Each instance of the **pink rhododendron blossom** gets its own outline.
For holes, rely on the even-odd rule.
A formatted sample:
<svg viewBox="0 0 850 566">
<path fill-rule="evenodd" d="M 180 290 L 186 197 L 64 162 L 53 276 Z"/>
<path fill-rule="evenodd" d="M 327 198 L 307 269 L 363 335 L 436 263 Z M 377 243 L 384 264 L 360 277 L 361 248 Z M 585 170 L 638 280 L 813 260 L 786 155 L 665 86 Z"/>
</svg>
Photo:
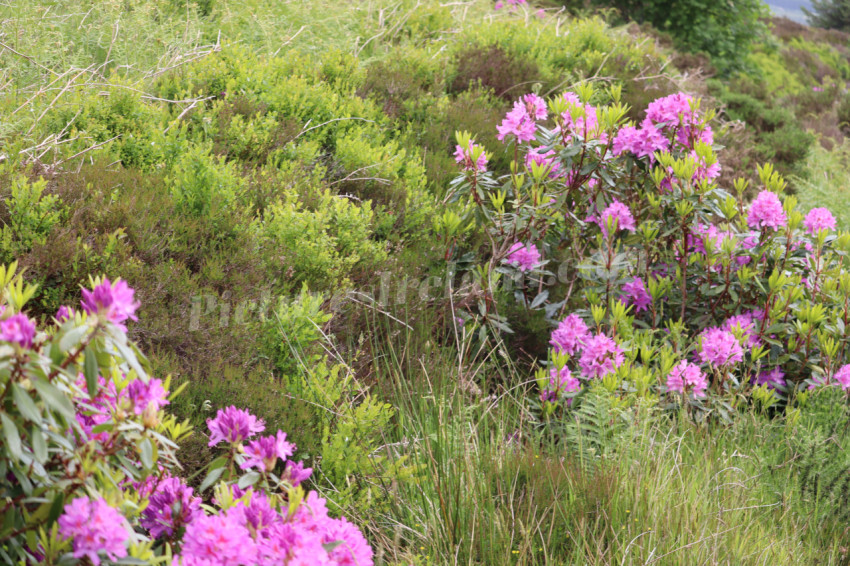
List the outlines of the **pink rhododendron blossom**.
<svg viewBox="0 0 850 566">
<path fill-rule="evenodd" d="M 652 299 L 645 287 L 643 280 L 638 277 L 634 277 L 631 281 L 624 284 L 621 289 L 622 293 L 620 300 L 627 305 L 634 305 L 637 312 L 645 311 L 651 305 Z"/>
<path fill-rule="evenodd" d="M 257 548 L 249 530 L 244 523 L 244 515 L 235 508 L 216 515 L 207 516 L 202 513 L 186 526 L 181 548 L 179 565 L 188 566 L 211 566 L 254 565 L 257 558 Z"/>
<path fill-rule="evenodd" d="M 312 468 L 305 468 L 303 462 L 288 460 L 286 463 L 283 474 L 280 475 L 282 479 L 289 482 L 294 487 L 299 485 L 311 476 L 312 472 Z"/>
<path fill-rule="evenodd" d="M 837 384 L 845 391 L 850 391 L 850 364 L 848 364 L 843 366 L 835 373 L 834 378 Z"/>
<path fill-rule="evenodd" d="M 723 330 L 732 331 L 737 328 L 741 332 L 743 344 L 750 348 L 757 346 L 761 343 L 758 337 L 758 328 L 752 311 L 738 315 L 735 315 L 727 319 L 722 326 Z"/>
<path fill-rule="evenodd" d="M 616 200 L 614 200 L 601 214 L 599 220 L 599 224 L 604 234 L 607 236 L 607 227 L 609 223 L 613 223 L 617 231 L 622 230 L 626 230 L 630 232 L 635 232 L 636 228 L 635 221 L 628 206 Z"/>
<path fill-rule="evenodd" d="M 127 557 L 126 542 L 129 537 L 128 526 L 124 517 L 102 499 L 91 500 L 87 497 L 78 497 L 69 504 L 65 505 L 63 513 L 58 520 L 59 532 L 62 537 L 72 540 L 73 554 L 74 558 L 87 558 L 96 566 L 101 563 L 101 552 L 110 560 Z"/>
<path fill-rule="evenodd" d="M 153 492 L 150 496 L 148 505 L 142 513 L 140 522 L 142 526 L 148 530 L 152 538 L 158 538 L 164 535 L 170 537 L 183 526 L 191 523 L 193 519 L 201 514 L 201 499 L 193 495 L 193 489 L 185 485 L 179 478 L 169 477 L 158 482 Z"/>
<path fill-rule="evenodd" d="M 34 340 L 36 329 L 35 323 L 22 313 L 17 313 L 6 319 L 0 322 L 0 340 L 11 343 L 17 344 L 23 348 L 31 348 Z"/>
<path fill-rule="evenodd" d="M 785 376 L 784 372 L 778 367 L 771 370 L 761 372 L 756 376 L 755 381 L 756 385 L 765 385 L 770 389 L 783 389 L 786 387 Z"/>
<path fill-rule="evenodd" d="M 521 103 L 517 103 L 512 110 L 508 112 L 501 124 L 497 128 L 498 132 L 497 139 L 502 141 L 509 136 L 515 136 L 519 142 L 527 142 L 534 139 L 537 127 L 533 118 L 529 115 L 525 106 Z"/>
<path fill-rule="evenodd" d="M 700 347 L 699 356 L 702 362 L 707 363 L 716 368 L 722 367 L 731 364 L 737 363 L 743 360 L 743 350 L 737 338 L 731 332 L 714 327 L 705 330 L 700 336 Z"/>
<path fill-rule="evenodd" d="M 690 124 L 694 118 L 694 114 L 691 105 L 693 98 L 689 95 L 682 93 L 677 93 L 656 100 L 649 104 L 647 111 L 647 118 L 655 123 L 661 123 L 667 125 L 678 125 L 680 120 L 686 124 Z"/>
<path fill-rule="evenodd" d="M 620 130 L 615 138 L 613 146 L 613 151 L 615 155 L 619 155 L 627 151 L 639 158 L 650 157 L 650 160 L 654 162 L 654 154 L 658 151 L 668 151 L 670 143 L 666 136 L 650 120 L 645 120 L 640 128 L 636 128 L 631 126 L 625 127 Z"/>
<path fill-rule="evenodd" d="M 572 375 L 571 371 L 565 366 L 559 370 L 553 366 L 550 370 L 550 375 L 548 387 L 541 392 L 540 397 L 541 401 L 547 401 L 552 402 L 557 401 L 561 393 L 570 393 L 579 391 L 581 387 L 580 381 Z"/>
<path fill-rule="evenodd" d="M 589 104 L 582 104 L 578 96 L 572 92 L 566 92 L 561 95 L 571 108 L 566 112 L 561 115 L 566 131 L 579 138 L 586 140 L 597 138 L 601 141 L 607 141 L 607 135 L 599 130 L 597 111 L 595 107 Z M 554 131 L 560 132 L 560 127 Z"/>
<path fill-rule="evenodd" d="M 551 335 L 550 343 L 558 353 L 563 353 L 572 355 L 579 350 L 590 336 L 588 328 L 584 321 L 577 314 L 570 314 L 564 320 L 560 322 L 557 328 Z"/>
<path fill-rule="evenodd" d="M 624 359 L 623 353 L 617 342 L 601 333 L 586 340 L 579 364 L 583 376 L 587 378 L 603 378 L 614 371 L 623 363 Z"/>
<path fill-rule="evenodd" d="M 540 263 L 541 256 L 536 246 L 532 243 L 524 244 L 520 242 L 515 242 L 508 252 L 507 262 L 517 267 L 522 271 L 529 271 L 535 267 Z"/>
<path fill-rule="evenodd" d="M 207 425 L 211 433 L 208 446 L 212 447 L 222 441 L 228 442 L 233 444 L 238 443 L 264 430 L 265 426 L 264 422 L 246 411 L 232 406 L 218 410 L 215 419 L 207 419 Z"/>
<path fill-rule="evenodd" d="M 806 229 L 809 234 L 816 235 L 821 230 L 834 230 L 836 227 L 836 221 L 833 215 L 827 208 L 821 207 L 810 210 L 806 216 L 803 223 Z"/>
<path fill-rule="evenodd" d="M 488 159 L 485 151 L 481 147 L 470 140 L 468 147 L 464 148 L 460 145 L 455 145 L 456 149 L 454 154 L 456 162 L 462 165 L 465 170 L 472 171 L 486 172 L 487 168 Z M 480 156 L 473 162 L 474 150 L 481 148 Z"/>
<path fill-rule="evenodd" d="M 126 319 L 138 320 L 135 313 L 141 303 L 134 301 L 134 290 L 128 286 L 126 282 L 120 279 L 116 280 L 114 284 L 110 283 L 109 279 L 104 279 L 102 283 L 90 291 L 86 289 L 82 290 L 83 298 L 81 302 L 83 310 L 90 315 L 103 315 L 107 320 L 121 329 L 127 330 L 123 323 Z"/>
<path fill-rule="evenodd" d="M 61 323 L 74 318 L 75 314 L 74 310 L 62 304 L 58 310 L 55 316 L 56 320 Z"/>
<path fill-rule="evenodd" d="M 133 381 L 127 386 L 126 391 L 127 395 L 133 404 L 135 415 L 142 415 L 147 407 L 153 405 L 153 411 L 157 412 L 170 402 L 166 398 L 168 393 L 164 388 L 160 379 L 151 378 L 146 384 L 140 378 Z"/>
<path fill-rule="evenodd" d="M 546 102 L 540 97 L 533 93 L 523 95 L 517 104 L 523 104 L 526 110 L 526 112 L 532 119 L 539 120 L 546 120 L 548 113 Z"/>
<path fill-rule="evenodd" d="M 531 172 L 532 168 L 532 162 L 548 170 L 548 176 L 552 178 L 560 176 L 560 164 L 554 151 L 550 150 L 545 152 L 538 148 L 530 151 L 526 154 L 526 165 Z"/>
<path fill-rule="evenodd" d="M 97 391 L 95 397 L 90 397 L 84 374 L 79 374 L 76 384 L 79 389 L 84 392 L 83 397 L 77 399 L 77 409 L 75 417 L 85 436 L 81 441 L 94 440 L 102 442 L 108 438 L 109 434 L 105 431 L 93 433 L 92 429 L 111 420 L 112 414 L 117 407 L 121 399 L 125 397 L 125 392 L 118 393 L 115 384 L 112 380 L 106 380 L 101 376 L 97 376 Z"/>
<path fill-rule="evenodd" d="M 675 391 L 683 394 L 688 390 L 692 391 L 695 398 L 701 398 L 705 397 L 705 392 L 708 386 L 708 380 L 705 374 L 696 365 L 686 361 L 682 361 L 675 366 L 668 375 L 666 385 L 668 391 Z"/>
<path fill-rule="evenodd" d="M 295 445 L 286 440 L 286 433 L 279 430 L 275 436 L 265 436 L 252 441 L 243 449 L 247 459 L 239 466 L 243 469 L 257 468 L 267 472 L 272 470 L 277 462 L 278 458 L 285 460 L 294 453 Z"/>
<path fill-rule="evenodd" d="M 787 221 L 783 206 L 777 195 L 770 191 L 764 190 L 759 193 L 752 203 L 750 209 L 747 220 L 748 225 L 752 228 L 758 230 L 766 228 L 771 228 L 775 231 L 785 226 Z"/>
</svg>

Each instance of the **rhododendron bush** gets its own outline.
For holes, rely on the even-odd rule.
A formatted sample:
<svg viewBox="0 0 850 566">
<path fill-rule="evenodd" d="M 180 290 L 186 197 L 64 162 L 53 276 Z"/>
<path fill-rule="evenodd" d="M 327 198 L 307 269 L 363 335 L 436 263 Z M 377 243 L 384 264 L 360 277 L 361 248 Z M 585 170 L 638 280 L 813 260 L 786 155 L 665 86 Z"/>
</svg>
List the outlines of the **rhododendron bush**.
<svg viewBox="0 0 850 566">
<path fill-rule="evenodd" d="M 614 393 L 665 399 L 701 418 L 713 413 L 727 418 L 737 405 L 754 393 L 758 402 L 792 409 L 809 388 L 834 385 L 850 392 L 850 366 L 847 358 L 850 276 L 844 263 L 850 244 L 850 235 L 835 232 L 836 221 L 827 209 L 798 210 L 796 197 L 784 195 L 785 181 L 768 165 L 759 168 L 760 186 L 751 187 L 741 178 L 728 187 L 717 184 L 721 168 L 711 126 L 713 113 L 703 111 L 699 100 L 681 92 L 650 103 L 640 124 L 629 123 L 616 87 L 602 93 L 584 85 L 546 100 L 532 93 L 519 98 L 498 127 L 498 136 L 513 159 L 510 173 L 499 176 L 487 170 L 489 155 L 468 132 L 457 133 L 456 159 L 464 172 L 451 184 L 451 199 L 469 199 L 487 238 L 486 265 L 476 272 L 482 289 L 496 300 L 483 301 L 474 317 L 491 329 L 511 330 L 497 299 L 510 297 L 528 312 L 545 317 L 551 325 L 550 355 L 537 375 L 540 409 L 546 415 L 569 409 L 585 388 L 595 383 Z"/>
<path fill-rule="evenodd" d="M 243 409 L 228 406 L 207 422 L 210 448 L 221 453 L 209 466 L 198 493 L 183 481 L 176 447 L 191 431 L 164 410 L 169 404 L 168 382 L 147 375 L 145 359 L 126 335 L 126 321 L 136 319 L 137 301 L 126 281 L 97 280 L 86 290 L 78 308 L 62 307 L 51 321 L 40 327 L 26 315 L 25 305 L 36 289 L 23 283 L 14 266 L 0 269 L 0 417 L 3 439 L 0 449 L 0 558 L 4 563 L 93 564 L 124 559 L 144 563 L 247 565 L 259 564 L 372 565 L 372 550 L 359 530 L 345 519 L 330 518 L 324 500 L 314 492 L 305 493 L 301 485 L 313 471 L 292 458 L 296 448 L 282 431 L 266 432 L 264 422 Z M 201 499 L 207 488 L 214 488 L 210 500 Z"/>
</svg>

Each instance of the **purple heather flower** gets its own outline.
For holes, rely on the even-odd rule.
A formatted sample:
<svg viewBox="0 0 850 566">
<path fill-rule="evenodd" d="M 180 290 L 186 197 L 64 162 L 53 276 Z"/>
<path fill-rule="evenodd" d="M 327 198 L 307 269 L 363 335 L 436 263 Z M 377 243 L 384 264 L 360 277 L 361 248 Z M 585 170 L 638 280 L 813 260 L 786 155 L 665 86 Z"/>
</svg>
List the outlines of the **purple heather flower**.
<svg viewBox="0 0 850 566">
<path fill-rule="evenodd" d="M 158 538 L 164 535 L 170 537 L 183 526 L 191 523 L 193 519 L 201 514 L 201 499 L 193 495 L 193 489 L 185 485 L 179 478 L 170 477 L 159 481 L 149 499 L 149 503 L 142 513 L 140 524 L 148 530 L 152 538 Z"/>
<path fill-rule="evenodd" d="M 699 356 L 702 362 L 707 363 L 717 368 L 742 361 L 743 357 L 743 350 L 737 338 L 731 332 L 714 327 L 705 330 L 700 337 L 700 349 Z"/>
<path fill-rule="evenodd" d="M 758 230 L 766 228 L 771 228 L 775 231 L 785 226 L 787 222 L 787 218 L 780 200 L 776 194 L 770 191 L 764 190 L 759 193 L 752 203 L 750 209 L 747 220 L 748 225 L 752 228 Z"/>
<path fill-rule="evenodd" d="M 123 323 L 126 319 L 137 320 L 135 312 L 141 304 L 134 300 L 134 290 L 128 286 L 126 282 L 120 279 L 116 280 L 114 284 L 110 283 L 109 279 L 104 279 L 102 283 L 90 291 L 86 289 L 82 290 L 83 298 L 81 304 L 84 311 L 90 315 L 103 315 L 107 320 L 121 329 L 127 331 Z"/>
<path fill-rule="evenodd" d="M 263 421 L 252 415 L 247 411 L 231 406 L 224 409 L 218 410 L 215 418 L 206 420 L 211 433 L 208 446 L 212 447 L 222 441 L 226 441 L 233 444 L 238 443 L 266 429 Z"/>
<path fill-rule="evenodd" d="M 684 394 L 688 389 L 693 391 L 694 397 L 699 398 L 705 397 L 705 392 L 708 386 L 708 381 L 706 376 L 696 365 L 686 361 L 682 361 L 672 369 L 667 378 L 667 391 L 675 391 Z"/>
<path fill-rule="evenodd" d="M 617 369 L 624 361 L 623 353 L 617 342 L 601 333 L 586 340 L 584 346 L 583 352 L 579 361 L 579 365 L 583 376 L 587 378 L 603 378 Z"/>
<path fill-rule="evenodd" d="M 23 348 L 31 348 L 34 340 L 36 329 L 35 323 L 22 313 L 18 313 L 0 322 L 0 340 L 17 344 Z"/>
<path fill-rule="evenodd" d="M 113 561 L 128 556 L 125 544 L 129 536 L 127 523 L 124 517 L 102 499 L 91 500 L 87 497 L 78 497 L 64 507 L 63 514 L 58 518 L 59 534 L 65 538 L 72 539 L 73 558 L 87 557 L 95 566 L 101 563 L 101 552 Z"/>
<path fill-rule="evenodd" d="M 564 320 L 560 322 L 557 328 L 551 335 L 550 343 L 558 353 L 565 353 L 571 355 L 578 351 L 586 340 L 590 337 L 589 331 L 587 326 L 579 316 L 575 314 L 570 314 Z"/>
<path fill-rule="evenodd" d="M 627 305 L 631 304 L 635 306 L 636 311 L 640 312 L 648 308 L 652 301 L 651 297 L 647 291 L 642 279 L 638 277 L 634 277 L 631 282 L 625 283 L 622 287 L 622 297 L 619 299 Z"/>
<path fill-rule="evenodd" d="M 823 207 L 811 209 L 805 218 L 803 223 L 806 229 L 809 234 L 816 235 L 821 230 L 834 230 L 836 227 L 836 221 L 834 217 L 828 209 Z"/>
<path fill-rule="evenodd" d="M 245 447 L 244 452 L 246 456 L 245 461 L 239 466 L 243 469 L 257 468 L 266 472 L 271 471 L 274 467 L 278 458 L 285 460 L 294 453 L 295 445 L 286 440 L 286 433 L 279 430 L 275 436 L 265 436 L 252 441 Z"/>
<path fill-rule="evenodd" d="M 518 267 L 522 271 L 529 271 L 535 267 L 540 263 L 541 256 L 536 246 L 532 243 L 524 244 L 520 242 L 515 242 L 513 246 L 508 250 L 507 262 Z"/>
</svg>

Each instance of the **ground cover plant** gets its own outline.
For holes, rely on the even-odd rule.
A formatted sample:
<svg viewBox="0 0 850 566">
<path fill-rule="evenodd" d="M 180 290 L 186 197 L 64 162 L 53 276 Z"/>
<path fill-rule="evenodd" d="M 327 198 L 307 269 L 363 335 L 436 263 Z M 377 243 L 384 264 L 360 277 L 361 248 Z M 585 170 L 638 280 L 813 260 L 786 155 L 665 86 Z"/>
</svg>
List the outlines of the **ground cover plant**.
<svg viewBox="0 0 850 566">
<path fill-rule="evenodd" d="M 740 35 L 760 12 L 754 3 L 690 34 L 684 2 L 666 25 L 629 24 L 627 10 L 608 11 L 609 3 L 505 2 L 268 2 L 131 0 L 99 3 L 10 2 L 0 8 L 0 262 L 3 266 L 0 323 L 0 500 L 3 561 L 16 563 L 339 564 L 850 564 L 846 500 L 850 486 L 847 233 L 844 128 L 847 37 L 840 33 L 762 19 L 760 34 Z"/>
</svg>

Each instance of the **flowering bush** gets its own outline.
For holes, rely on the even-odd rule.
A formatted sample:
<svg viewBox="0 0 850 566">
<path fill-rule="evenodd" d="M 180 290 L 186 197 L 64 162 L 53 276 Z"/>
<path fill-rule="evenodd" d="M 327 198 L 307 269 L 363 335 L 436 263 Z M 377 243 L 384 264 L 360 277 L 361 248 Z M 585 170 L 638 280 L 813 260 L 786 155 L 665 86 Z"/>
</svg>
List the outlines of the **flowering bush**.
<svg viewBox="0 0 850 566">
<path fill-rule="evenodd" d="M 832 383 L 850 392 L 847 350 L 850 313 L 850 274 L 843 263 L 850 248 L 850 234 L 835 234 L 835 218 L 822 207 L 802 215 L 793 196 L 784 196 L 785 181 L 768 165 L 759 168 L 758 196 L 749 204 L 743 199 L 748 182 L 738 178 L 730 188 L 717 186 L 720 169 L 710 124 L 713 114 L 702 110 L 700 101 L 680 92 L 650 103 L 640 124 L 627 123 L 617 88 L 601 94 L 582 84 L 577 93 L 567 92 L 545 101 L 531 93 L 517 100 L 497 131 L 514 157 L 510 174 L 498 179 L 486 170 L 487 152 L 467 133 L 458 133 L 458 160 L 464 172 L 452 185 L 452 198 L 470 197 L 490 245 L 487 267 L 477 271 L 481 286 L 494 298 L 512 296 L 529 312 L 540 311 L 553 327 L 548 367 L 537 374 L 544 413 L 566 408 L 582 389 L 574 380 L 600 383 L 614 393 L 670 397 L 705 415 L 712 409 L 727 416 L 744 394 L 758 388 L 760 397 L 787 403 L 795 391 Z M 498 301 L 483 301 L 477 318 L 503 331 L 509 321 L 500 316 Z M 610 105 L 591 104 L 607 95 Z"/>
<path fill-rule="evenodd" d="M 22 310 L 36 289 L 23 283 L 14 266 L 0 269 L 0 417 L 4 442 L 0 446 L 0 505 L 4 519 L 0 532 L 0 555 L 5 563 L 74 563 L 95 564 L 127 558 L 147 562 L 168 562 L 175 565 L 253 564 L 372 564 L 372 550 L 359 530 L 345 519 L 330 518 L 323 499 L 299 486 L 313 471 L 291 458 L 296 448 L 282 431 L 265 435 L 264 423 L 246 411 L 230 406 L 208 421 L 210 448 L 225 444 L 224 454 L 212 462 L 198 494 L 181 479 L 176 445 L 191 432 L 163 409 L 169 404 L 168 382 L 148 376 L 145 359 L 126 337 L 126 320 L 135 320 L 139 305 L 126 281 L 97 280 L 92 290 L 84 290 L 79 310 L 63 306 L 50 323 L 41 328 Z M 206 502 L 198 495 L 214 485 L 214 498 Z"/>
</svg>

